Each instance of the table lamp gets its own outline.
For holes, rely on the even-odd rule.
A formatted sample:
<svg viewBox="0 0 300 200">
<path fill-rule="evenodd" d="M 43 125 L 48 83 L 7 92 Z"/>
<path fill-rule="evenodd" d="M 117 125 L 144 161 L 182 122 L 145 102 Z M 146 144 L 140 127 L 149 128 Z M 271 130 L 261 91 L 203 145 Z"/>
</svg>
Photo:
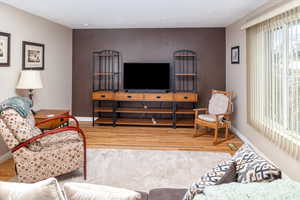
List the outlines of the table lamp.
<svg viewBox="0 0 300 200">
<path fill-rule="evenodd" d="M 35 89 L 39 89 L 43 88 L 43 85 L 41 80 L 40 71 L 30 70 L 24 70 L 20 72 L 22 73 L 21 74 L 18 83 L 16 87 L 16 89 L 24 89 L 29 90 L 29 97 L 32 101 L 33 103 L 33 90 Z"/>
</svg>

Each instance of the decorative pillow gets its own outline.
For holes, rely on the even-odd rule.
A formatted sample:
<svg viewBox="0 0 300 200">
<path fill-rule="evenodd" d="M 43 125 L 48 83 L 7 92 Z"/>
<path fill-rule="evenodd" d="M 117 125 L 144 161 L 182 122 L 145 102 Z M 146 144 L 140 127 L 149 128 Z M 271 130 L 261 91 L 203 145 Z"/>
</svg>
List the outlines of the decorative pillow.
<svg viewBox="0 0 300 200">
<path fill-rule="evenodd" d="M 109 186 L 98 185 L 83 183 L 66 183 L 65 185 L 64 183 L 64 188 L 65 194 L 68 200 L 101 200 L 137 200 L 141 199 L 141 195 L 137 192 L 125 189 L 111 187 Z"/>
<path fill-rule="evenodd" d="M 48 178 L 50 179 L 45 180 L 32 184 L 19 183 L 7 182 L 0 182 L 0 199 L 7 200 L 61 200 L 65 200 L 62 192 L 56 179 L 54 178 Z"/>
<path fill-rule="evenodd" d="M 214 168 L 203 176 L 196 182 L 191 185 L 185 195 L 183 199 L 184 200 L 192 200 L 196 194 L 200 194 L 204 189 L 207 186 L 215 185 L 224 183 L 235 182 L 236 180 L 236 174 L 235 170 L 236 166 L 234 161 L 230 160 L 231 161 L 224 161 L 219 164 Z"/>
<path fill-rule="evenodd" d="M 17 140 L 21 143 L 33 137 L 34 136 L 33 131 L 32 125 L 28 120 L 27 118 L 24 118 L 20 115 L 13 109 L 6 109 L 8 110 L 4 110 L 1 114 L 1 116 L 3 120 L 6 124 L 9 129 L 10 129 Z M 40 151 L 42 147 L 38 141 L 35 142 L 29 145 L 29 149 L 33 151 Z"/>
<path fill-rule="evenodd" d="M 239 149 L 233 157 L 233 160 L 236 162 L 237 166 L 236 168 L 237 172 L 237 181 L 241 183 L 263 182 L 269 182 L 281 178 L 281 170 L 263 158 L 258 155 L 249 145 L 245 144 Z"/>
</svg>

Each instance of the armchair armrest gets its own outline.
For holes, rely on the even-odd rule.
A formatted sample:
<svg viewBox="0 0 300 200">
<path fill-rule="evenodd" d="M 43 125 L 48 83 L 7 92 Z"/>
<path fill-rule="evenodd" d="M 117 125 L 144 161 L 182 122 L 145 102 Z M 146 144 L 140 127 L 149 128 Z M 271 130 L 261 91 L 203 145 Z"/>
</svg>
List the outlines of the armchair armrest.
<svg viewBox="0 0 300 200">
<path fill-rule="evenodd" d="M 200 108 L 196 109 L 192 109 L 195 111 L 207 111 L 209 109 L 207 108 Z"/>
<path fill-rule="evenodd" d="M 224 117 L 229 116 L 232 114 L 228 112 L 226 113 L 216 114 L 214 115 L 217 122 L 219 123 L 221 115 L 222 116 L 226 116 Z"/>
<path fill-rule="evenodd" d="M 196 120 L 198 118 L 199 112 L 203 112 L 203 110 L 206 114 L 208 112 L 208 108 L 199 108 L 197 109 L 192 109 L 195 111 L 195 115 L 194 119 Z"/>
<path fill-rule="evenodd" d="M 77 129 L 79 127 L 79 123 L 77 119 L 73 116 L 69 115 L 64 116 L 64 115 L 61 116 L 55 117 L 44 120 L 37 123 L 34 125 L 36 126 L 52 121 L 60 119 L 71 119 L 75 121 Z"/>
<path fill-rule="evenodd" d="M 82 138 L 84 144 L 84 148 L 86 148 L 86 137 L 83 132 L 79 127 L 69 126 L 67 127 L 59 128 L 47 131 L 44 132 L 29 139 L 21 143 L 15 147 L 11 150 L 12 153 L 18 150 L 23 147 L 28 146 L 30 144 L 31 144 L 41 138 L 46 137 L 46 136 L 55 134 L 66 131 L 77 131 L 77 132 Z"/>
<path fill-rule="evenodd" d="M 216 117 L 223 116 L 228 116 L 232 114 L 228 112 L 226 113 L 217 114 L 215 115 Z"/>
<path fill-rule="evenodd" d="M 200 108 L 196 109 L 193 109 L 195 112 L 197 116 L 199 112 L 204 112 L 204 110 L 206 114 L 208 112 L 208 108 Z"/>
</svg>

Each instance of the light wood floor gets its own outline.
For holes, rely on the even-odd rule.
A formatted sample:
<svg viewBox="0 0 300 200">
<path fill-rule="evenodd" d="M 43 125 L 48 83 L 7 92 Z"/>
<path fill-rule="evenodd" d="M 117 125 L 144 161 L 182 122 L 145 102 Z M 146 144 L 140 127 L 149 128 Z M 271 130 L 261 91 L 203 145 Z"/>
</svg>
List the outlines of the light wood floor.
<svg viewBox="0 0 300 200">
<path fill-rule="evenodd" d="M 81 127 L 87 136 L 87 144 L 88 148 L 120 149 L 135 149 L 158 150 L 175 150 L 198 151 L 221 152 L 227 152 L 232 154 L 235 152 L 229 148 L 228 144 L 230 143 L 234 144 L 238 147 L 242 146 L 242 141 L 236 137 L 235 138 L 215 146 L 212 143 L 212 135 L 207 135 L 195 138 L 192 137 L 193 132 L 193 128 L 179 128 L 175 129 L 171 128 L 149 127 L 132 127 L 120 126 L 114 128 L 110 126 L 99 126 L 93 127 L 86 123 L 81 123 Z M 9 179 L 14 176 L 15 176 L 13 160 L 11 159 L 0 165 L 0 180 L 4 181 Z"/>
</svg>

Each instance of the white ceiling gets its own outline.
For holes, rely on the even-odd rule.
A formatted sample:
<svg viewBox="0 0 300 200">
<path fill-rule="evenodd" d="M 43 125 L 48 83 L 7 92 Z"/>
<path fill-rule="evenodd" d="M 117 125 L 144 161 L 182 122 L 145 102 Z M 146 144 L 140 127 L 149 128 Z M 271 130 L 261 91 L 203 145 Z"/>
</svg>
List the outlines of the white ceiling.
<svg viewBox="0 0 300 200">
<path fill-rule="evenodd" d="M 48 19 L 71 28 L 165 28 L 188 27 L 224 27 L 234 22 L 254 10 L 258 7 L 272 0 L 0 0 L 0 1 L 31 13 Z"/>
</svg>

